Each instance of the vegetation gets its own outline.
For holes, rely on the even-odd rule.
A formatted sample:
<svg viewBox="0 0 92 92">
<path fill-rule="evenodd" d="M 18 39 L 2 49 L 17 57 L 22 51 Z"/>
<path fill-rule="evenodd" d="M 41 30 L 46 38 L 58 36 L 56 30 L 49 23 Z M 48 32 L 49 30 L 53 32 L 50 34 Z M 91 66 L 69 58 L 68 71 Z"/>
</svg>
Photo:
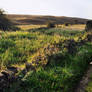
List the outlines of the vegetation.
<svg viewBox="0 0 92 92">
<path fill-rule="evenodd" d="M 85 30 L 88 31 L 92 31 L 92 21 L 87 21 Z"/>
<path fill-rule="evenodd" d="M 70 91 L 73 92 L 73 88 L 76 87 L 76 83 L 80 80 L 82 75 L 83 75 L 84 72 L 87 68 L 90 58 L 89 58 L 91 55 L 92 51 L 90 51 L 91 47 L 90 44 L 88 48 L 89 48 L 87 53 L 85 52 L 87 47 L 86 45 L 82 47 L 78 50 L 78 51 L 77 55 L 73 56 L 65 54 L 66 53 L 59 52 L 53 56 L 50 57 L 53 57 L 50 62 L 46 68 L 44 69 L 42 68 L 38 69 L 36 73 L 34 72 L 30 72 L 26 75 L 28 76 L 23 77 L 22 81 L 23 85 L 21 87 L 19 84 L 19 88 L 17 90 L 20 92 L 32 92 L 30 91 L 37 92 L 46 92 L 50 91 L 51 92 L 55 91 L 62 92 L 66 92 Z M 80 55 L 80 54 L 84 57 L 79 57 Z M 57 63 L 56 61 L 57 59 Z"/>
<path fill-rule="evenodd" d="M 69 26 L 69 23 L 64 23 L 65 26 Z"/>
<path fill-rule="evenodd" d="M 35 29 L 23 31 L 20 30 L 15 32 L 10 32 L 6 31 L 5 33 L 1 31 L 0 48 L 0 65 L 1 69 L 7 68 L 7 67 L 11 66 L 15 66 L 20 69 L 19 73 L 17 74 L 19 77 L 18 82 L 13 83 L 9 88 L 5 90 L 7 92 L 7 90 L 10 92 L 15 92 L 13 91 L 22 92 L 57 92 L 55 91 L 62 92 L 66 92 L 71 91 L 69 92 L 74 92 L 74 89 L 81 78 L 85 72 L 85 71 L 88 67 L 90 60 L 91 62 L 92 52 L 92 44 L 90 39 L 88 35 L 92 35 L 92 33 L 91 32 L 87 33 L 84 31 L 80 31 L 64 30 L 56 28 L 51 28 L 53 29 Z M 22 72 L 23 71 L 21 70 L 26 68 L 26 63 L 31 64 L 32 64 L 33 67 L 35 67 L 36 71 L 32 70 L 29 69 L 26 74 Z"/>
<path fill-rule="evenodd" d="M 87 20 L 88 22 L 88 19 L 76 18 L 72 17 L 68 17 L 60 16 L 62 17 L 57 16 L 59 17 L 55 16 L 40 16 L 26 15 L 14 15 L 11 14 L 7 16 L 12 20 L 14 21 L 12 22 L 14 22 L 18 25 L 30 25 L 31 24 L 36 25 L 40 24 L 38 25 L 42 25 L 46 24 L 47 21 L 54 22 L 56 24 L 60 24 L 58 25 L 63 24 L 67 22 L 71 24 L 85 24 Z M 76 20 L 77 20 L 77 21 L 76 22 Z"/>
<path fill-rule="evenodd" d="M 92 92 L 92 73 L 90 76 L 90 80 L 86 88 L 86 92 Z"/>
<path fill-rule="evenodd" d="M 54 28 L 55 26 L 55 24 L 51 22 L 48 22 L 47 24 L 47 28 Z"/>
<path fill-rule="evenodd" d="M 7 30 L 15 30 L 13 31 L 17 30 L 21 29 L 19 28 L 15 26 L 14 26 L 13 22 L 9 20 L 4 12 L 6 12 L 4 10 L 0 9 L 0 30 L 6 31 Z"/>
<path fill-rule="evenodd" d="M 13 24 L 9 21 L 11 20 L 8 20 L 8 19 L 4 13 L 4 12 L 1 8 L 0 11 L 0 29 L 3 30 L 9 30 L 12 25 Z"/>
</svg>

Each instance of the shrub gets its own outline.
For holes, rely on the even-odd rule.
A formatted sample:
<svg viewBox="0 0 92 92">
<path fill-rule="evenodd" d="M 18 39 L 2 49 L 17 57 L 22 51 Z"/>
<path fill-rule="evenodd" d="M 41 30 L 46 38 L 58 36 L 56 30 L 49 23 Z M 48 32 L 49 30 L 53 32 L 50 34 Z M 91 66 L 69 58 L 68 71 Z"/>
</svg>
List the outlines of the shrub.
<svg viewBox="0 0 92 92">
<path fill-rule="evenodd" d="M 92 42 L 92 34 L 88 34 L 87 37 L 87 41 L 88 41 Z"/>
<path fill-rule="evenodd" d="M 72 55 L 76 53 L 77 52 L 76 43 L 72 38 L 70 41 L 69 39 L 67 45 L 68 53 Z"/>
<path fill-rule="evenodd" d="M 55 24 L 51 22 L 48 22 L 47 24 L 47 28 L 54 28 L 55 26 Z"/>
<path fill-rule="evenodd" d="M 8 30 L 14 30 L 14 31 L 20 28 L 16 27 L 15 27 L 13 23 L 7 18 L 6 14 L 4 14 L 4 10 L 0 9 L 0 29 L 5 31 Z"/>
<path fill-rule="evenodd" d="M 65 26 L 69 26 L 69 23 L 64 23 Z"/>
<path fill-rule="evenodd" d="M 74 20 L 74 23 L 77 24 L 78 24 L 78 20 Z"/>
<path fill-rule="evenodd" d="M 92 20 L 88 21 L 87 20 L 85 29 L 88 33 L 88 31 L 92 31 Z"/>
</svg>

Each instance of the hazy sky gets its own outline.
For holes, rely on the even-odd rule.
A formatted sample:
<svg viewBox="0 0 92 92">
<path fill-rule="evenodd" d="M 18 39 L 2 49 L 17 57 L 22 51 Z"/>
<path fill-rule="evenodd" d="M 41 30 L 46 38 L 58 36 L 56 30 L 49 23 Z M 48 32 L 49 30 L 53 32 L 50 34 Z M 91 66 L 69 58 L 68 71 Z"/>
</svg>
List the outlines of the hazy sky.
<svg viewBox="0 0 92 92">
<path fill-rule="evenodd" d="M 62 16 L 66 16 L 86 18 L 92 19 L 92 0 L 0 0 L 0 8 L 2 8 L 9 13 L 14 14 L 12 13 L 17 14 L 25 14 L 40 15 L 51 15 Z"/>
</svg>

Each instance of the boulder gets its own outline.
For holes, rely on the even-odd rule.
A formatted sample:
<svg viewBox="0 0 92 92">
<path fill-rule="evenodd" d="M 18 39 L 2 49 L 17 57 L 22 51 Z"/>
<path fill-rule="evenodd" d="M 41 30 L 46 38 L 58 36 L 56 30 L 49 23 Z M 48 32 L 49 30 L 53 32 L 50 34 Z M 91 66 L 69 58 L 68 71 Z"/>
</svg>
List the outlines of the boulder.
<svg viewBox="0 0 92 92">
<path fill-rule="evenodd" d="M 13 72 L 16 73 L 18 72 L 18 69 L 15 67 L 7 67 L 8 70 Z"/>
</svg>

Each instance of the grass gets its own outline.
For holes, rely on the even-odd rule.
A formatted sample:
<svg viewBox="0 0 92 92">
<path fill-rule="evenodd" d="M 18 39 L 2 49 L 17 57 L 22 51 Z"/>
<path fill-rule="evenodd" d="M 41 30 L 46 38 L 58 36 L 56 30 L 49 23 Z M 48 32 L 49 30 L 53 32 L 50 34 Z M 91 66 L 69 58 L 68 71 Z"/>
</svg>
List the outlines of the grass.
<svg viewBox="0 0 92 92">
<path fill-rule="evenodd" d="M 89 82 L 87 87 L 86 88 L 86 92 L 92 92 L 92 73 L 90 77 L 90 82 Z"/>
<path fill-rule="evenodd" d="M 80 49 L 78 49 L 78 51 L 76 55 L 72 56 L 67 53 L 63 53 L 59 52 L 53 56 L 52 57 L 50 62 L 52 62 L 44 69 L 40 67 L 36 72 L 37 73 L 33 72 L 30 72 L 22 79 L 23 85 L 18 87 L 17 91 L 22 92 L 40 92 L 38 91 L 43 92 L 57 92 L 55 91 L 62 92 L 66 92 L 70 91 L 73 92 L 73 90 L 76 86 L 76 85 L 83 75 L 88 66 L 90 60 L 91 54 L 92 56 L 92 52 L 91 48 L 92 49 L 91 45 L 87 44 L 84 46 L 80 47 Z M 87 49 L 87 53 L 86 51 Z"/>
<path fill-rule="evenodd" d="M 86 87 L 86 92 L 92 92 L 92 80 L 90 83 L 89 81 L 87 88 Z"/>
<path fill-rule="evenodd" d="M 62 28 L 68 30 L 81 30 L 79 31 L 85 30 L 85 24 L 76 24 L 74 25 L 65 26 L 63 25 L 58 25 L 59 28 Z"/>
<path fill-rule="evenodd" d="M 22 29 L 22 30 L 35 29 L 37 28 L 46 27 L 46 25 L 19 25 L 18 27 Z"/>
<path fill-rule="evenodd" d="M 92 56 L 92 43 L 90 42 L 86 42 L 85 44 L 78 46 L 76 45 L 73 49 L 77 50 L 76 51 L 75 55 L 74 53 L 73 55 L 68 52 L 68 47 L 69 40 L 74 39 L 75 42 L 78 43 L 82 40 L 84 40 L 86 37 L 88 33 L 81 31 L 62 30 L 62 29 L 55 28 L 53 29 L 44 29 L 38 30 L 36 29 L 24 31 L 8 32 L 3 33 L 2 31 L 1 33 L 2 35 L 0 41 L 0 66 L 2 67 L 13 66 L 11 65 L 23 68 L 26 66 L 24 65 L 27 61 L 29 63 L 33 63 L 33 66 L 35 66 L 37 71 L 35 72 L 31 71 L 24 75 L 20 73 L 19 72 L 19 76 L 22 76 L 21 80 L 18 82 L 11 85 L 10 89 L 7 90 L 10 92 L 16 91 L 19 92 L 70 92 L 68 91 L 72 92 L 83 75 L 88 66 Z M 81 40 L 80 39 L 81 36 Z"/>
<path fill-rule="evenodd" d="M 0 64 L 1 64 L 0 66 L 4 66 L 3 65 L 5 66 L 18 63 L 18 64 L 21 63 L 27 62 L 27 58 L 29 58 L 31 56 L 33 56 L 31 55 L 39 50 L 39 49 L 44 47 L 49 43 L 53 44 L 55 42 L 60 40 L 61 38 L 59 36 L 55 36 L 45 35 L 44 34 L 40 35 L 40 33 L 36 32 L 37 33 L 27 32 L 15 31 L 17 32 L 7 32 L 3 34 L 2 35 L 2 39 L 0 39 L 0 62 L 1 60 Z"/>
<path fill-rule="evenodd" d="M 41 30 L 36 29 L 38 30 L 32 29 L 34 30 L 30 30 L 28 31 L 34 32 L 38 32 L 48 35 L 55 35 L 53 34 L 58 35 L 68 37 L 72 37 L 72 35 L 74 39 L 75 36 L 81 35 L 84 31 L 80 31 L 76 30 L 77 31 L 71 30 L 66 30 L 58 28 L 53 28 L 51 29 L 47 29 L 49 30 L 43 29 L 39 29 Z"/>
</svg>

